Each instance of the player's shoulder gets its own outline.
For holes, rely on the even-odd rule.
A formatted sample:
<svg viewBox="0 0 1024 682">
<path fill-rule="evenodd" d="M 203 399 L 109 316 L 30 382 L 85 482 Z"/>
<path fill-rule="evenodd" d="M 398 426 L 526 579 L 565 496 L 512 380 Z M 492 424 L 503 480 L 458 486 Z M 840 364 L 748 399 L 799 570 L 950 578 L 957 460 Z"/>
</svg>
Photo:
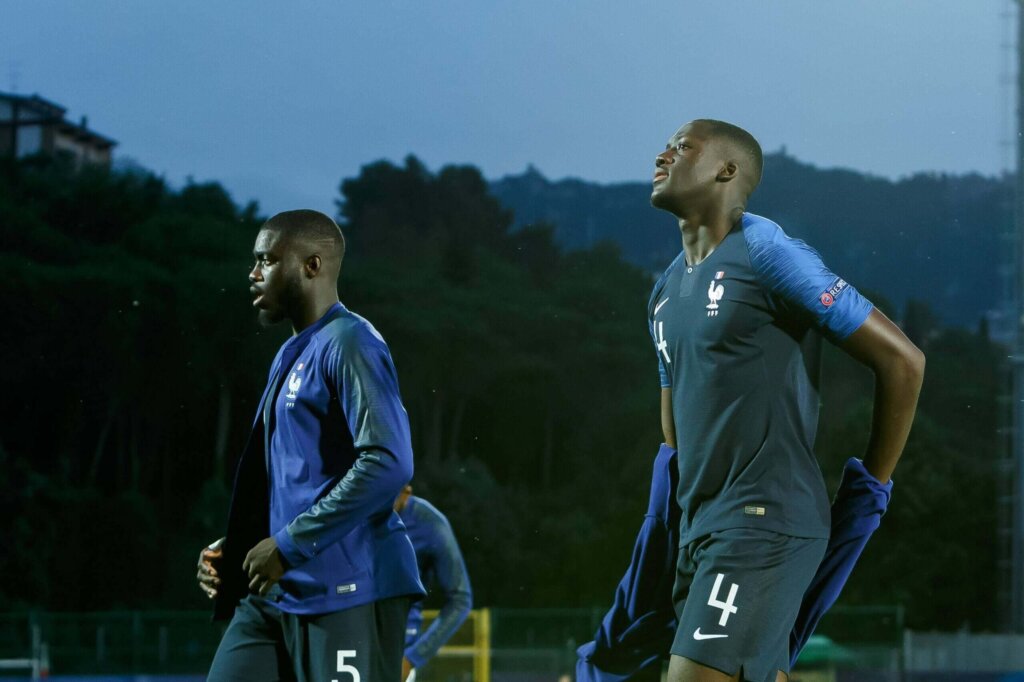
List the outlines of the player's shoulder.
<svg viewBox="0 0 1024 682">
<path fill-rule="evenodd" d="M 802 240 L 789 236 L 780 225 L 765 217 L 750 213 L 744 213 L 742 221 L 742 233 L 746 244 L 751 265 L 755 271 L 770 281 L 781 279 L 789 279 L 805 269 L 817 269 L 820 265 L 820 257 L 815 250 Z"/>
<path fill-rule="evenodd" d="M 768 248 L 781 246 L 784 248 L 787 242 L 792 241 L 779 224 L 765 217 L 751 213 L 744 213 L 741 222 L 741 230 L 748 249 Z"/>
<path fill-rule="evenodd" d="M 371 348 L 387 349 L 386 343 L 381 335 L 377 330 L 367 319 L 340 305 L 340 310 L 318 331 L 317 336 L 325 348 L 345 352 L 359 351 Z"/>
<path fill-rule="evenodd" d="M 447 517 L 431 503 L 422 497 L 411 496 L 407 508 L 418 521 L 425 522 L 435 525 L 449 525 Z"/>
</svg>

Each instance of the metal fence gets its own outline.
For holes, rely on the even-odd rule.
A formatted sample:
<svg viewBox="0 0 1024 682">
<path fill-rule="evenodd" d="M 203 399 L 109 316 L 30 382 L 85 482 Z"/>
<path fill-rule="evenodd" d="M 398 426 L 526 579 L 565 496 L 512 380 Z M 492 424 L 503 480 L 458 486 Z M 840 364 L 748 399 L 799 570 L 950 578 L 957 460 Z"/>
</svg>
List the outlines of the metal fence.
<svg viewBox="0 0 1024 682">
<path fill-rule="evenodd" d="M 56 678 L 69 675 L 197 675 L 199 680 L 208 667 L 225 626 L 211 622 L 208 612 L 174 611 L 123 611 L 92 613 L 64 613 L 38 612 L 0 614 L 0 659 L 26 659 L 38 653 L 41 645 L 47 647 L 49 673 Z M 600 609 L 497 609 L 490 609 L 486 619 L 478 612 L 452 642 L 453 648 L 418 672 L 417 682 L 553 682 L 574 672 L 576 647 L 592 637 L 604 612 Z M 818 640 L 816 655 L 794 672 L 793 682 L 827 680 L 904 682 L 903 612 L 898 607 L 835 607 L 823 620 L 818 630 L 829 638 L 825 646 Z M 483 674 L 476 654 L 468 647 L 487 647 L 487 673 Z M 487 622 L 487 636 L 481 640 L 476 628 Z M 14 674 L 27 679 L 27 672 L 0 671 L 0 676 Z"/>
</svg>

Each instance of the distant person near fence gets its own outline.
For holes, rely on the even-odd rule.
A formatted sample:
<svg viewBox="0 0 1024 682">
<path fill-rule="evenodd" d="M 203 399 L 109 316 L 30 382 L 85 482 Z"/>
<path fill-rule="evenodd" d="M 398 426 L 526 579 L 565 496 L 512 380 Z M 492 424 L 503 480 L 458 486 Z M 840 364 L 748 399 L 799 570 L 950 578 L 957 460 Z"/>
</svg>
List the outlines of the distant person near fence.
<svg viewBox="0 0 1024 682">
<path fill-rule="evenodd" d="M 406 644 L 402 680 L 408 680 L 412 672 L 426 664 L 448 642 L 468 616 L 472 608 L 472 591 L 468 574 L 456 537 L 448 520 L 438 509 L 425 499 L 412 495 L 413 488 L 408 484 L 395 501 L 395 509 L 405 524 L 415 550 L 421 580 L 431 593 L 436 589 L 444 600 L 437 616 L 424 631 L 421 603 L 412 606 L 406 628 Z"/>
</svg>

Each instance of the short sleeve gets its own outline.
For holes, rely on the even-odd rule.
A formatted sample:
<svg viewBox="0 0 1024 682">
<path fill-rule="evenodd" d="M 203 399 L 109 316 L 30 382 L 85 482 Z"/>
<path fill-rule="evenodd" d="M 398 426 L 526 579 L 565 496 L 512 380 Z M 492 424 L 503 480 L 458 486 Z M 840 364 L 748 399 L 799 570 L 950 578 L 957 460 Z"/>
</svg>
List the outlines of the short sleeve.
<svg viewBox="0 0 1024 682">
<path fill-rule="evenodd" d="M 775 223 L 760 219 L 769 226 L 756 224 L 747 229 L 746 234 L 751 263 L 772 303 L 781 309 L 803 318 L 834 342 L 843 341 L 862 325 L 873 309 L 873 305 L 845 280 L 826 267 L 818 253 L 801 240 L 789 238 Z"/>
<path fill-rule="evenodd" d="M 663 323 L 657 323 L 653 320 L 649 320 L 649 328 L 654 344 L 658 362 L 658 369 L 661 388 L 670 388 L 672 384 L 670 376 L 666 369 L 665 362 L 665 350 L 663 335 L 663 330 L 661 333 L 661 340 L 659 340 L 658 331 L 662 329 Z"/>
<path fill-rule="evenodd" d="M 667 343 L 664 338 L 663 323 L 656 322 L 654 318 L 658 308 L 657 304 L 671 272 L 683 256 L 682 251 L 659 278 L 655 284 L 648 305 L 647 313 L 649 332 L 653 341 L 658 362 L 658 368 L 661 388 L 671 388 L 671 376 L 666 367 L 666 363 L 670 362 L 667 352 Z"/>
</svg>

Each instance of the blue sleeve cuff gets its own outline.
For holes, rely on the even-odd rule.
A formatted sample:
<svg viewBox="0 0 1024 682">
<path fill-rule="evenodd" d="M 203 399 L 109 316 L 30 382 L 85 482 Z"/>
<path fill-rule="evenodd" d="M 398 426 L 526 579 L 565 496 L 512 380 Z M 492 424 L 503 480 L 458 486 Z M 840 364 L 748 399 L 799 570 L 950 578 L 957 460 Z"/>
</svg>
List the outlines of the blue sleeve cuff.
<svg viewBox="0 0 1024 682">
<path fill-rule="evenodd" d="M 273 535 L 275 541 L 282 556 L 290 567 L 295 567 L 305 563 L 306 558 L 301 552 L 289 533 L 286 526 Z"/>
<path fill-rule="evenodd" d="M 415 647 L 409 647 L 405 652 L 405 658 L 408 659 L 413 668 L 420 668 L 426 663 L 426 659 L 416 654 Z"/>
<path fill-rule="evenodd" d="M 840 491 L 862 491 L 869 492 L 884 499 L 884 506 L 887 506 L 892 494 L 893 484 L 891 478 L 885 485 L 872 475 L 866 468 L 862 460 L 851 456 L 845 464 L 840 486 Z"/>
</svg>

